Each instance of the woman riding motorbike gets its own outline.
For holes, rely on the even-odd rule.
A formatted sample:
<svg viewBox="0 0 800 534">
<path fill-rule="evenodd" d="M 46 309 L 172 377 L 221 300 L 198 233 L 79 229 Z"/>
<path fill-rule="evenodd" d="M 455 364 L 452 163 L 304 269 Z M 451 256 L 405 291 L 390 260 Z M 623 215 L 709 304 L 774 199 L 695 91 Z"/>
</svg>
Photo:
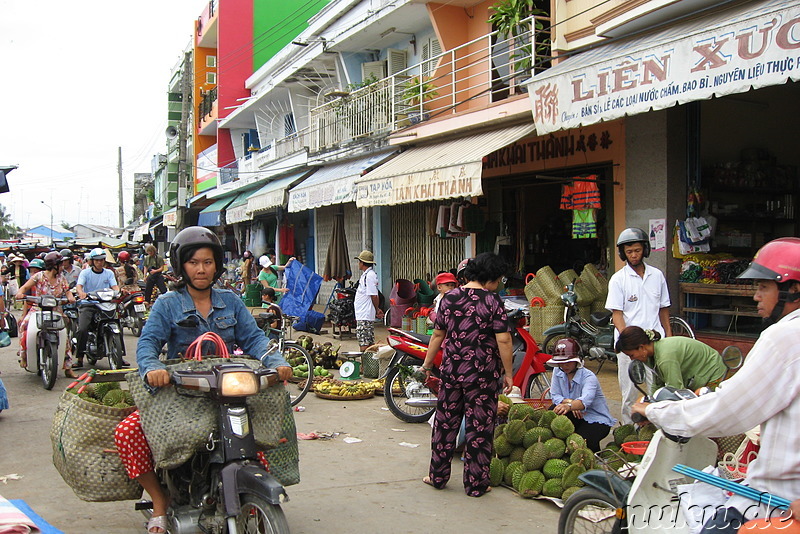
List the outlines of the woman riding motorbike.
<svg viewBox="0 0 800 534">
<path fill-rule="evenodd" d="M 139 373 L 151 390 L 170 385 L 170 376 L 159 356 L 163 345 L 168 343 L 168 358 L 173 359 L 183 352 L 194 339 L 206 332 L 214 332 L 220 335 L 232 353 L 234 342 L 248 355 L 259 355 L 264 366 L 277 369 L 279 380 L 288 380 L 292 375 L 292 369 L 282 356 L 267 352 L 268 340 L 240 299 L 232 291 L 213 288 L 214 283 L 223 273 L 223 248 L 215 234 L 204 227 L 188 227 L 177 234 L 169 249 L 175 274 L 181 278 L 176 289 L 163 295 L 155 301 L 137 346 L 137 358 Z M 147 533 L 166 532 L 168 499 L 154 471 L 152 456 L 144 436 L 137 410 L 120 423 L 115 434 L 115 441 L 128 476 L 137 480 L 153 499 L 153 513 L 147 527 Z"/>
<path fill-rule="evenodd" d="M 59 252 L 48 252 L 43 261 L 44 270 L 33 275 L 19 290 L 15 298 L 22 300 L 33 288 L 37 296 L 52 295 L 58 298 L 66 297 L 70 303 L 74 303 L 75 299 L 68 287 L 67 281 L 61 273 L 61 263 L 63 258 Z M 27 369 L 27 347 L 35 343 L 35 335 L 28 336 L 28 326 L 30 318 L 35 316 L 36 306 L 32 306 L 31 310 L 26 314 L 19 324 L 20 358 L 20 366 Z M 71 355 L 67 347 L 64 360 L 64 375 L 70 378 L 75 377 L 72 367 Z M 63 345 L 63 333 L 59 330 L 59 345 Z M 36 334 L 32 330 L 31 334 Z"/>
</svg>

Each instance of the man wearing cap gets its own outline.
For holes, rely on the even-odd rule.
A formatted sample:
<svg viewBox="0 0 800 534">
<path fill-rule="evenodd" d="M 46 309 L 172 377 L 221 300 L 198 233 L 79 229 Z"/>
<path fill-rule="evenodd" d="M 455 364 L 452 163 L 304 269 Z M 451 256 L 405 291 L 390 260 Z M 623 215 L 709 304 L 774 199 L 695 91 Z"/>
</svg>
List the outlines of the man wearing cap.
<svg viewBox="0 0 800 534">
<path fill-rule="evenodd" d="M 379 307 L 378 277 L 374 269 L 375 262 L 373 252 L 364 249 L 356 258 L 359 264 L 358 266 L 362 273 L 358 283 L 354 303 L 356 323 L 356 334 L 361 351 L 365 351 L 369 347 L 375 343 L 374 332 L 374 320 L 383 318 L 383 312 Z"/>
</svg>

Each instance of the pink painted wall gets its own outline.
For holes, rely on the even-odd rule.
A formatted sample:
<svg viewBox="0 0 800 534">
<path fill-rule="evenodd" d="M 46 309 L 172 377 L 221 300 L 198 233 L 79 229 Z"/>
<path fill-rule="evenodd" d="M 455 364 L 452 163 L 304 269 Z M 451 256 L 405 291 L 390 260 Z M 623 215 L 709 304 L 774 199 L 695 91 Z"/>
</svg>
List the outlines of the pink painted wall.
<svg viewBox="0 0 800 534">
<path fill-rule="evenodd" d="M 239 99 L 249 97 L 251 92 L 244 87 L 245 80 L 252 74 L 253 60 L 252 40 L 253 14 L 253 0 L 220 0 L 218 22 L 219 29 L 218 40 L 218 118 L 224 118 L 233 110 L 227 109 L 240 104 Z M 222 167 L 234 161 L 235 157 L 229 131 L 221 129 L 218 132 L 218 165 Z"/>
</svg>

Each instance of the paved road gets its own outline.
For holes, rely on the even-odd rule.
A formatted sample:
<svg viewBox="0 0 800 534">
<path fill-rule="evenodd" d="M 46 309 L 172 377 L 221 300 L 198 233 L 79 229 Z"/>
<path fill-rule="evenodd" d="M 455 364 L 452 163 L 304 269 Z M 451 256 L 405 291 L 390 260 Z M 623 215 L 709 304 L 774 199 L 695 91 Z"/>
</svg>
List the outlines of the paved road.
<svg viewBox="0 0 800 534">
<path fill-rule="evenodd" d="M 330 440 L 301 441 L 301 484 L 287 488 L 291 500 L 284 507 L 292 533 L 356 533 L 377 532 L 396 533 L 437 531 L 441 532 L 482 533 L 505 529 L 509 532 L 555 532 L 559 509 L 549 502 L 524 500 L 501 487 L 479 499 L 467 497 L 462 491 L 460 461 L 455 460 L 453 480 L 447 489 L 438 492 L 419 481 L 427 472 L 430 432 L 428 424 L 405 424 L 387 412 L 382 398 L 345 402 L 324 400 L 312 396 L 304 401 L 305 411 L 296 413 L 297 432 L 339 432 L 339 436 Z M 61 375 L 53 391 L 44 391 L 36 375 L 21 370 L 17 364 L 15 337 L 11 347 L 0 349 L 0 373 L 10 397 L 11 408 L 0 413 L 0 476 L 15 473 L 23 477 L 0 485 L 0 495 L 9 499 L 22 499 L 53 525 L 67 533 L 89 532 L 126 534 L 143 532 L 143 516 L 133 510 L 133 502 L 87 503 L 78 499 L 53 467 L 49 430 L 58 399 L 69 381 Z M 127 333 L 125 339 L 129 354 L 133 355 L 136 339 Z M 343 350 L 353 350 L 357 344 L 353 340 L 342 342 Z M 347 445 L 342 439 L 348 435 L 364 441 Z M 419 445 L 415 447 L 400 446 L 401 442 Z"/>
</svg>

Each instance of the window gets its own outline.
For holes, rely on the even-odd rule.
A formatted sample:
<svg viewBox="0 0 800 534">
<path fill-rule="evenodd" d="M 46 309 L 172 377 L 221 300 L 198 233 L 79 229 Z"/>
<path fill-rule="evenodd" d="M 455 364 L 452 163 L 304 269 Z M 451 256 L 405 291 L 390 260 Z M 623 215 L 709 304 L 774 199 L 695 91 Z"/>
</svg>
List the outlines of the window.
<svg viewBox="0 0 800 534">
<path fill-rule="evenodd" d="M 207 72 L 206 75 L 206 84 L 215 85 L 216 85 L 217 81 L 217 74 L 214 72 Z"/>
<path fill-rule="evenodd" d="M 216 56 L 207 56 L 206 59 L 206 67 L 212 68 L 216 68 Z"/>
</svg>

